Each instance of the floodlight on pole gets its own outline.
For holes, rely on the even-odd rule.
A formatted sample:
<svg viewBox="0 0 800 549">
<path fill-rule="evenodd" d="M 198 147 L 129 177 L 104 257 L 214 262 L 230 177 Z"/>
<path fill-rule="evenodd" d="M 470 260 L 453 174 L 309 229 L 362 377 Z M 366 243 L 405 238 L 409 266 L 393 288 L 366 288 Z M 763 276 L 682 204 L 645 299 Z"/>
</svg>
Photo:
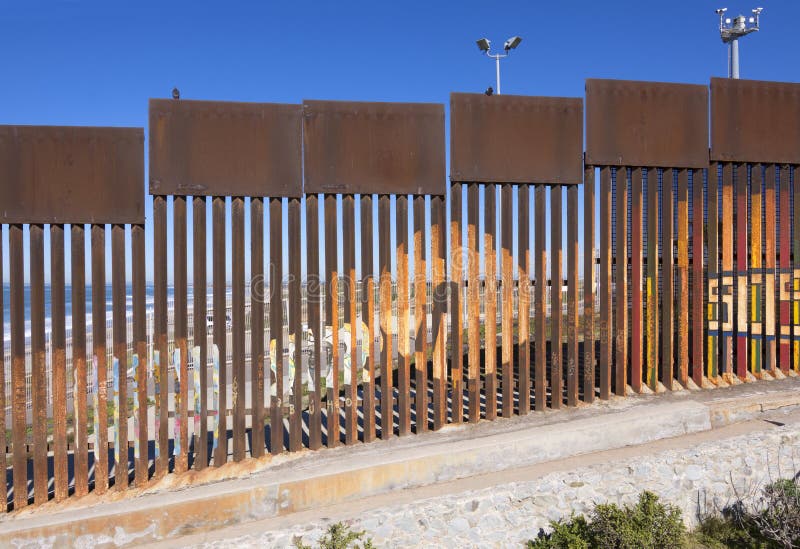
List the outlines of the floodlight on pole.
<svg viewBox="0 0 800 549">
<path fill-rule="evenodd" d="M 496 93 L 501 94 L 500 85 L 500 59 L 507 57 L 512 49 L 516 49 L 523 39 L 518 36 L 513 36 L 505 41 L 503 49 L 505 53 L 492 54 L 490 50 L 491 45 L 491 41 L 486 38 L 482 38 L 476 41 L 478 48 L 490 58 L 494 59 L 496 64 Z"/>
<path fill-rule="evenodd" d="M 764 8 L 759 7 L 752 10 L 753 15 L 748 18 L 743 15 L 739 15 L 733 19 L 724 17 L 728 8 L 721 8 L 714 11 L 719 17 L 719 27 L 721 39 L 729 48 L 729 67 L 728 78 L 739 79 L 739 52 L 738 41 L 742 37 L 759 30 L 759 17 Z"/>
</svg>

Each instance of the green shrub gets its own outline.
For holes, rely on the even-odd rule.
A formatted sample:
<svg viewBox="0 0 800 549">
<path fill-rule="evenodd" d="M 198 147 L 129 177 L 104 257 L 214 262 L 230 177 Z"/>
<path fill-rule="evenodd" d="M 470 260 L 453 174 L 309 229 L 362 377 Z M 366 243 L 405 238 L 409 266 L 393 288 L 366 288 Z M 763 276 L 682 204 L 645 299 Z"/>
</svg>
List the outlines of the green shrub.
<svg viewBox="0 0 800 549">
<path fill-rule="evenodd" d="M 552 533 L 540 531 L 538 539 L 527 542 L 530 549 L 566 549 L 596 547 L 626 549 L 648 548 L 652 549 L 685 547 L 687 543 L 687 536 L 681 512 L 677 507 L 659 502 L 657 496 L 645 490 L 639 497 L 637 505 L 621 507 L 615 504 L 596 505 L 588 520 L 581 515 L 572 517 L 566 522 L 561 521 L 551 522 Z"/>
<path fill-rule="evenodd" d="M 350 530 L 350 527 L 340 521 L 329 526 L 326 533 L 319 539 L 317 547 L 320 549 L 374 549 L 371 538 L 364 538 L 366 532 L 362 531 L 355 532 Z M 295 539 L 294 544 L 297 549 L 313 549 L 310 545 L 303 544 L 301 539 Z"/>
</svg>

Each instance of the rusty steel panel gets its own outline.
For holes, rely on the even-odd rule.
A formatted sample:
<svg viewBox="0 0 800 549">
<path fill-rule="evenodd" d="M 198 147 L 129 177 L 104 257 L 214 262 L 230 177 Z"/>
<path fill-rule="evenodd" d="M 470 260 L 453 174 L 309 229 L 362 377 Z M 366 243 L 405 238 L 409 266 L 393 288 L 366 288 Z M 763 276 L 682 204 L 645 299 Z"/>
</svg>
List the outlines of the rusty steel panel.
<svg viewBox="0 0 800 549">
<path fill-rule="evenodd" d="M 720 161 L 779 163 L 800 163 L 800 83 L 772 82 L 711 78 L 711 160 Z"/>
<path fill-rule="evenodd" d="M 301 105 L 283 104 L 151 99 L 149 105 L 149 188 L 151 194 L 175 195 L 299 197 L 302 193 L 302 146 Z"/>
<path fill-rule="evenodd" d="M 53 408 L 54 474 L 55 498 L 57 502 L 67 498 L 69 481 L 67 443 L 67 405 L 66 394 L 67 382 L 66 355 L 65 304 L 66 300 L 65 288 L 64 225 L 50 225 L 50 260 L 52 329 L 51 334 L 51 361 L 52 367 L 51 390 L 51 399 Z M 3 373 L 0 373 L 0 384 L 5 382 Z M 4 395 L 0 395 L 0 403 L 4 406 Z M 1 418 L 5 419 L 5 409 Z M 2 300 L 0 300 L 0 311 L 2 308 Z M 5 455 L 1 463 L 5 464 Z M 3 254 L 0 249 L 0 260 Z M 3 504 L 0 509 L 6 510 Z M 0 359 L 0 367 L 4 366 Z M 0 345 L 0 352 L 4 351 Z M 0 268 L 0 278 L 2 273 Z"/>
<path fill-rule="evenodd" d="M 439 104 L 382 103 L 307 100 L 303 106 L 304 160 L 305 192 L 346 193 L 387 193 L 444 195 L 445 189 L 444 106 Z"/>
<path fill-rule="evenodd" d="M 411 433 L 410 364 L 410 344 L 409 339 L 410 317 L 409 294 L 409 280 L 408 197 L 400 194 L 396 199 L 395 217 L 396 221 L 396 264 L 397 328 L 397 361 L 399 433 L 402 436 Z"/>
<path fill-rule="evenodd" d="M 583 154 L 583 100 L 579 98 L 568 98 L 452 93 L 450 102 L 451 116 L 451 180 L 460 182 L 582 184 Z"/>
<path fill-rule="evenodd" d="M 112 225 L 112 244 L 112 329 L 114 377 L 113 397 L 114 411 L 113 410 L 115 473 L 114 488 L 119 491 L 126 489 L 129 483 L 128 422 L 128 393 L 127 374 L 128 370 L 126 300 L 126 262 L 125 229 L 124 225 Z"/>
<path fill-rule="evenodd" d="M 587 139 L 586 163 L 598 166 L 637 166 L 702 168 L 708 165 L 708 90 L 706 86 L 681 84 L 612 80 L 586 79 L 586 123 Z"/>
<path fill-rule="evenodd" d="M 174 432 L 175 445 L 174 472 L 182 472 L 188 469 L 188 388 L 189 384 L 188 373 L 188 322 L 187 219 L 187 201 L 185 197 L 174 197 L 173 202 L 173 259 L 174 309 L 173 313 L 174 325 L 174 347 L 177 351 L 174 355 L 178 360 L 172 362 L 175 374 L 174 395 L 174 415 L 175 419 Z M 234 248 L 236 248 L 236 227 L 234 223 Z M 236 313 L 234 305 L 234 319 Z"/>
<path fill-rule="evenodd" d="M 53 126 L 0 126 L 0 223 L 140 223 L 144 221 L 144 194 L 142 188 L 144 159 L 143 152 L 143 130 L 138 128 L 59 127 Z"/>
<path fill-rule="evenodd" d="M 289 382 L 292 386 L 292 393 L 289 405 L 289 421 L 290 427 L 289 450 L 293 452 L 300 451 L 303 447 L 303 400 L 304 392 L 303 381 L 308 372 L 303 372 L 302 318 L 301 234 L 301 202 L 299 198 L 289 198 L 288 203 L 288 256 L 289 277 L 288 292 L 288 325 L 290 337 L 296 342 L 290 360 L 296 365 L 293 374 L 290 369 L 290 378 Z"/>
<path fill-rule="evenodd" d="M 765 236 L 764 282 L 765 292 L 764 321 L 765 355 L 765 368 L 774 374 L 777 362 L 776 333 L 776 211 L 776 166 L 767 164 L 765 172 L 764 184 L 764 214 L 765 222 L 764 226 Z"/>
<path fill-rule="evenodd" d="M 251 353 L 250 365 L 252 425 L 251 456 L 257 458 L 263 456 L 266 447 L 265 432 L 264 382 L 265 378 L 264 361 L 265 321 L 264 262 L 264 203 L 262 198 L 252 198 L 250 202 L 250 257 L 251 313 L 250 321 Z M 195 305 L 195 310 L 205 311 L 205 302 Z M 309 319 L 309 325 L 318 335 L 318 327 Z M 195 329 L 195 333 L 202 333 L 205 329 L 204 323 L 201 330 Z M 205 272 L 199 274 L 196 270 L 195 276 L 204 277 Z M 312 308 L 309 306 L 309 317 L 312 318 Z M 314 428 L 309 427 L 310 439 Z M 312 406 L 308 412 L 313 413 Z M 204 317 L 201 322 L 205 322 Z"/>
<path fill-rule="evenodd" d="M 785 374 L 791 367 L 791 358 L 790 354 L 791 342 L 791 310 L 792 276 L 790 253 L 791 229 L 789 209 L 790 199 L 790 171 L 788 166 L 776 167 L 778 171 L 780 216 L 779 222 L 778 279 L 779 285 L 777 293 L 779 302 L 778 321 L 779 326 L 778 341 L 778 365 Z"/>
</svg>

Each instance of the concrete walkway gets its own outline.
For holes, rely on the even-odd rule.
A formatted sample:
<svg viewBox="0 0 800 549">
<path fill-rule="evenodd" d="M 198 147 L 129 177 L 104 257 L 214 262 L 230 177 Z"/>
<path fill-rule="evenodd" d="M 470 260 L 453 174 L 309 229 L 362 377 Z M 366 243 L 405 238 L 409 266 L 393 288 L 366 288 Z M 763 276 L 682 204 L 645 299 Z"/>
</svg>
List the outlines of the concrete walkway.
<svg viewBox="0 0 800 549">
<path fill-rule="evenodd" d="M 63 505 L 47 505 L 10 516 L 0 524 L 0 545 L 19 545 L 26 542 L 42 546 L 122 546 L 163 540 L 168 546 L 228 540 L 242 534 L 316 523 L 323 518 L 353 518 L 362 510 L 424 498 L 428 494 L 457 494 L 481 486 L 488 487 L 505 482 L 535 479 L 548 471 L 569 466 L 574 459 L 611 459 L 602 453 L 637 446 L 645 452 L 655 451 L 660 443 L 673 446 L 692 445 L 704 437 L 711 441 L 771 425 L 761 420 L 800 405 L 800 379 L 752 383 L 710 391 L 683 391 L 655 396 L 634 396 L 556 412 L 534 413 L 527 416 L 472 425 L 450 426 L 438 432 L 370 444 L 246 461 L 203 472 L 172 475 L 143 491 L 136 490 L 99 497 L 91 496 Z"/>
</svg>

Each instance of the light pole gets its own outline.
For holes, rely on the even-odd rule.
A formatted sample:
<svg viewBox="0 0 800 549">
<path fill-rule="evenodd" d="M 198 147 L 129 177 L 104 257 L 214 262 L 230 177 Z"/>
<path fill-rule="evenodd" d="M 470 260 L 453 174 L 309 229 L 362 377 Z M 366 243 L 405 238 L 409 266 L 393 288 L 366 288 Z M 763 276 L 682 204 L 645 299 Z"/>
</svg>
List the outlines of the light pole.
<svg viewBox="0 0 800 549">
<path fill-rule="evenodd" d="M 763 9 L 759 7 L 752 10 L 753 15 L 748 18 L 742 15 L 739 15 L 733 19 L 725 17 L 726 8 L 717 9 L 716 12 L 719 16 L 719 28 L 722 41 L 729 46 L 729 69 L 728 78 L 739 79 L 739 54 L 738 41 L 742 37 L 759 30 L 759 16 Z"/>
<path fill-rule="evenodd" d="M 476 41 L 477 45 L 481 51 L 487 55 L 487 57 L 495 59 L 496 65 L 496 93 L 501 94 L 500 83 L 500 59 L 507 57 L 512 49 L 516 49 L 522 40 L 522 38 L 518 36 L 514 36 L 505 41 L 504 46 L 504 53 L 491 54 L 490 47 L 491 42 L 487 38 L 482 38 Z"/>
</svg>

